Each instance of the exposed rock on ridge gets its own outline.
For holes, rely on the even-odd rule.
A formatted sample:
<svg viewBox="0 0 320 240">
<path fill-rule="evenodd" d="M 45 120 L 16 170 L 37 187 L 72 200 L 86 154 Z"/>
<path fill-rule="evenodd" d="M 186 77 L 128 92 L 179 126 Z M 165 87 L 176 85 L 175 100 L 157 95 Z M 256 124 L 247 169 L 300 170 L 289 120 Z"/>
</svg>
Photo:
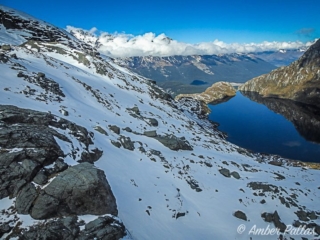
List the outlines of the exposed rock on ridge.
<svg viewBox="0 0 320 240">
<path fill-rule="evenodd" d="M 193 98 L 204 102 L 207 104 L 217 104 L 228 100 L 234 96 L 236 95 L 236 91 L 232 85 L 230 83 L 226 82 L 217 82 L 203 92 L 199 94 L 180 94 L 174 99 L 178 100 L 182 98 Z"/>
<path fill-rule="evenodd" d="M 296 101 L 320 106 L 320 40 L 316 40 L 318 41 L 310 47 L 301 58 L 288 66 L 279 68 L 267 74 L 254 78 L 243 85 L 239 88 L 242 91 L 248 91 L 257 92 L 264 97 L 274 97 L 290 99 Z"/>
</svg>

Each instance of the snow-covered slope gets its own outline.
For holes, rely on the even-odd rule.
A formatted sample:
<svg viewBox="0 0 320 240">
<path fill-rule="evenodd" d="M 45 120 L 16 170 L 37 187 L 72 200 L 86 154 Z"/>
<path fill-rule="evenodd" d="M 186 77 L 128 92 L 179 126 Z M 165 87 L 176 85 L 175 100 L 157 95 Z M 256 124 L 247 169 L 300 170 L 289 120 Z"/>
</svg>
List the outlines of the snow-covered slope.
<svg viewBox="0 0 320 240">
<path fill-rule="evenodd" d="M 274 228 L 273 222 L 280 228 L 277 215 L 280 216 L 281 222 L 289 226 L 298 220 L 303 224 L 320 224 L 319 218 L 320 212 L 319 171 L 300 167 L 294 167 L 291 162 L 278 157 L 251 153 L 225 141 L 220 133 L 198 119 L 190 112 L 180 110 L 183 106 L 173 100 L 153 83 L 117 65 L 110 60 L 106 61 L 97 54 L 89 55 L 84 49 L 73 44 L 58 40 L 54 42 L 31 39 L 18 47 L 16 40 L 11 42 L 11 50 L 4 46 L 0 53 L 1 91 L 0 105 L 10 105 L 47 112 L 85 127 L 93 136 L 94 146 L 103 151 L 101 158 L 93 164 L 104 171 L 117 202 L 119 216 L 133 239 L 250 239 L 276 239 L 278 236 L 248 234 L 251 228 Z M 85 148 L 80 144 L 64 142 L 56 139 L 66 155 L 64 161 L 70 166 L 78 164 L 79 156 L 72 157 L 71 150 Z M 0 43 L 10 43 L 11 39 L 23 40 L 24 29 L 18 32 L 7 29 L 1 24 L 1 39 L 10 39 Z M 14 203 L 15 199 L 4 198 L 0 200 L 0 209 L 7 209 Z M 15 224 L 27 218 L 22 215 L 16 215 Z M 266 215 L 268 222 L 262 217 L 262 213 L 271 213 Z M 301 239 L 291 233 L 285 233 L 296 239 Z M 4 221 L 6 215 L 2 214 L 0 221 Z M 0 11 L 8 11 L 8 8 L 1 7 Z M 241 232 L 242 223 L 247 228 Z M 21 226 L 27 227 L 29 223 L 25 223 Z M 19 19 L 20 13 L 14 13 Z"/>
</svg>

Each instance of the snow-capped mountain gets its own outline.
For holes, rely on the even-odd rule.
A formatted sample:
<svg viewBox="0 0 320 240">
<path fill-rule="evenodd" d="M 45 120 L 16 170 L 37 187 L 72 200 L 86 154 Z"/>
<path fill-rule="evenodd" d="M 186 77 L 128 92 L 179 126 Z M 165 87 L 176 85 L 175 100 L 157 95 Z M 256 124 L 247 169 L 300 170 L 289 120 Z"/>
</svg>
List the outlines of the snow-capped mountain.
<svg viewBox="0 0 320 240">
<path fill-rule="evenodd" d="M 234 54 L 212 55 L 197 55 L 183 56 L 179 55 L 166 57 L 160 56 L 140 56 L 120 58 L 116 58 L 116 62 L 121 66 L 125 67 L 145 77 L 156 81 L 158 85 L 175 94 L 182 93 L 188 93 L 201 92 L 214 83 L 220 81 L 224 81 L 242 83 L 254 77 L 269 72 L 277 67 L 261 59 L 256 57 L 252 54 L 244 54 L 232 53 Z M 91 32 L 79 28 L 69 27 L 66 29 L 75 37 L 98 49 L 102 47 L 106 53 L 105 47 L 99 42 L 102 37 L 104 42 L 114 41 L 115 37 L 112 34 L 97 36 Z M 204 84 L 195 85 L 193 81 L 200 81 Z M 173 41 L 169 38 L 165 38 L 161 40 L 168 42 Z"/>
<path fill-rule="evenodd" d="M 243 83 L 255 77 L 269 72 L 279 66 L 285 66 L 296 60 L 307 50 L 307 46 L 301 46 L 297 49 L 282 49 L 270 51 L 261 51 L 246 53 L 238 53 L 202 55 L 190 55 L 186 56 L 182 55 L 166 56 L 137 56 L 117 58 L 117 63 L 143 76 L 157 81 L 157 84 L 173 94 L 186 93 L 195 93 L 202 92 L 214 83 L 221 81 Z M 78 28 L 68 26 L 66 30 L 79 39 L 94 47 L 112 55 L 113 46 L 109 53 L 106 46 L 115 41 L 120 41 L 115 35 L 104 33 L 100 35 L 95 34 L 96 28 L 89 31 Z M 165 38 L 160 41 L 165 41 L 169 43 L 173 39 Z M 201 81 L 202 84 L 194 84 L 195 81 Z"/>
<path fill-rule="evenodd" d="M 199 118 L 195 112 L 198 102 L 183 99 L 178 103 L 151 81 L 118 65 L 111 59 L 102 57 L 96 49 L 60 29 L 20 12 L 1 6 L 0 38 L 1 48 L 0 53 L 1 91 L 0 108 L 0 238 L 7 239 L 118 239 L 256 239 L 278 239 L 278 233 L 296 239 L 313 237 L 320 234 L 319 181 L 320 171 L 304 167 L 302 163 L 287 160 L 277 156 L 253 153 L 227 142 L 222 134 L 207 121 Z M 274 236 L 260 234 L 253 229 L 274 229 L 280 228 Z M 285 230 L 300 228 L 306 226 L 310 231 L 297 234 Z"/>
</svg>

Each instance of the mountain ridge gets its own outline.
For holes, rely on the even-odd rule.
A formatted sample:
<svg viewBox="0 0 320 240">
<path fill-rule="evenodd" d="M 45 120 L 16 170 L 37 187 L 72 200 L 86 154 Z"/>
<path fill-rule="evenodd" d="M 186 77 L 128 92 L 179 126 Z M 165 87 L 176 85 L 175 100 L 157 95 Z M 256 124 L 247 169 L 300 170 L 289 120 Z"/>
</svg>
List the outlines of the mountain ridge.
<svg viewBox="0 0 320 240">
<path fill-rule="evenodd" d="M 0 70 L 2 74 L 0 84 L 2 109 L 12 105 L 17 107 L 16 114 L 0 109 L 0 169 L 1 173 L 14 174 L 14 179 L 6 177 L 0 183 L 0 192 L 11 191 L 13 196 L 0 196 L 0 233 L 4 239 L 47 237 L 51 239 L 69 239 L 120 238 L 111 226 L 127 235 L 122 239 L 171 239 L 217 239 L 250 238 L 249 229 L 255 224 L 260 227 L 280 227 L 285 235 L 283 225 L 306 226 L 319 234 L 319 171 L 309 168 L 306 164 L 271 155 L 254 153 L 227 142 L 222 133 L 215 129 L 209 121 L 200 118 L 196 112 L 199 102 L 176 102 L 152 81 L 116 64 L 113 60 L 96 53 L 95 49 L 86 49 L 84 43 L 62 38 L 65 34 L 57 28 L 57 38 L 55 42 L 42 40 L 41 34 L 47 30 L 45 25 L 41 27 L 40 38 L 35 39 L 25 38 L 22 30 L 6 29 L 1 21 L 1 36 L 8 41 L 1 42 L 0 57 Z M 72 212 L 90 209 L 90 201 L 81 202 L 81 198 L 70 198 L 70 189 L 77 190 L 71 182 L 63 179 L 83 170 L 86 174 L 79 178 L 79 183 L 88 191 L 86 196 L 96 201 L 94 189 L 86 185 L 86 179 L 93 172 L 108 182 L 116 201 L 118 217 L 107 214 L 85 213 Z M 38 213 L 49 212 L 60 204 L 64 207 L 58 211 L 60 215 L 54 218 L 48 213 L 41 221 L 30 217 L 34 205 Z M 43 139 L 48 139 L 59 150 L 54 157 L 51 153 L 45 158 L 41 155 L 44 151 L 35 151 L 40 146 L 45 148 Z M 240 224 L 247 225 L 247 231 L 241 234 L 236 231 Z M 18 201 L 19 196 L 29 196 L 27 201 Z M 57 187 L 57 181 L 62 189 L 68 190 L 63 195 Z M 10 42 L 13 39 L 21 39 L 23 43 Z M 6 132 L 15 130 L 19 133 L 11 135 Z M 34 201 L 36 195 L 41 194 L 41 199 Z M 13 136 L 21 142 L 10 141 Z M 19 172 L 23 167 L 25 175 Z M 15 18 L 19 22 L 19 12 Z M 2 12 L 7 10 L 0 5 Z M 38 20 L 29 16 L 33 22 Z M 17 180 L 21 180 L 20 184 L 15 184 Z M 41 126 L 49 123 L 49 127 Z"/>
<path fill-rule="evenodd" d="M 285 98 L 313 105 L 320 106 L 320 100 L 319 96 L 320 92 L 320 67 L 319 69 L 320 61 L 320 39 L 311 46 L 309 48 L 299 59 L 288 66 L 279 68 L 267 74 L 251 79 L 239 88 L 240 90 L 257 92 L 264 97 L 272 96 L 274 97 Z"/>
<path fill-rule="evenodd" d="M 251 55 L 233 53 L 235 54 L 213 55 L 172 56 L 166 57 L 145 56 L 143 57 L 133 57 L 117 60 L 119 59 L 114 60 L 120 65 L 129 69 L 145 77 L 155 80 L 157 84 L 175 95 L 181 93 L 189 93 L 202 92 L 208 87 L 217 82 L 222 81 L 242 83 L 255 76 L 272 70 L 276 67 Z M 191 85 L 194 80 L 200 80 L 206 82 L 206 84 L 196 86 Z"/>
</svg>

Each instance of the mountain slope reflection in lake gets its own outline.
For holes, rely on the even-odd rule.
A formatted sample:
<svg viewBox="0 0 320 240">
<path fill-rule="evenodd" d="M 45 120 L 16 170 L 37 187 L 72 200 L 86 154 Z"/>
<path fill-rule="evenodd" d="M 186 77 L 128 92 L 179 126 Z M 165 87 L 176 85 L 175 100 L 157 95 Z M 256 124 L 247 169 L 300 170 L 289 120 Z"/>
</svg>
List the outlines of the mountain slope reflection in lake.
<svg viewBox="0 0 320 240">
<path fill-rule="evenodd" d="M 227 133 L 229 141 L 242 147 L 258 152 L 277 154 L 292 159 L 313 162 L 320 162 L 320 145 L 312 142 L 309 142 L 298 133 L 294 125 L 283 116 L 272 111 L 265 105 L 252 101 L 244 96 L 238 91 L 236 96 L 227 102 L 216 105 L 208 105 L 211 110 L 209 119 L 220 124 L 219 129 Z M 320 127 L 316 127 L 320 123 L 318 112 L 310 117 L 307 111 L 303 111 L 304 107 L 298 108 L 288 104 L 284 104 L 285 100 L 270 99 L 273 101 L 268 106 L 277 106 L 281 113 L 287 112 L 288 116 L 292 116 L 292 119 L 288 118 L 294 122 L 301 134 L 308 133 L 305 138 L 315 141 L 320 139 L 319 135 Z M 310 119 L 310 121 L 297 121 L 301 118 L 303 120 Z M 264 98 L 265 104 L 269 99 Z M 258 97 L 254 98 L 250 97 L 256 101 Z M 273 111 L 277 108 L 273 107 Z M 313 121 L 313 125 L 309 124 Z"/>
</svg>

